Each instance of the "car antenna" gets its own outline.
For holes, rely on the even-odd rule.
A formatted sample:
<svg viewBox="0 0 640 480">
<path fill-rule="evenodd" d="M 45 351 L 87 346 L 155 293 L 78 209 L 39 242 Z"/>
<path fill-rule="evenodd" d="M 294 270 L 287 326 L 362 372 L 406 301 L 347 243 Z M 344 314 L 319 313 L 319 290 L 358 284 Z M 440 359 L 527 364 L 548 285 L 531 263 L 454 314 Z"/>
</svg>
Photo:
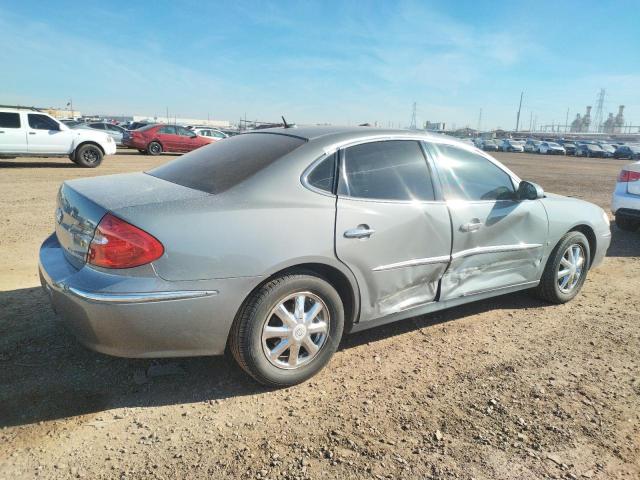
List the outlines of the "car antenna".
<svg viewBox="0 0 640 480">
<path fill-rule="evenodd" d="M 284 116 L 281 116 L 281 117 L 283 121 L 284 128 L 290 128 L 290 126 L 287 122 Z"/>
</svg>

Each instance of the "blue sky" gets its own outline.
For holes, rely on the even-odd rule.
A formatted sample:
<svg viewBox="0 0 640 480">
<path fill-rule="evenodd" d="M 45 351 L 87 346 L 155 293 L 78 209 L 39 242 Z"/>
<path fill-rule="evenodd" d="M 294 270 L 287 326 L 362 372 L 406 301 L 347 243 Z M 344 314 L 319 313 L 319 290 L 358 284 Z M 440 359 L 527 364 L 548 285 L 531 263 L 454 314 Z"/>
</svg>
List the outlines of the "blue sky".
<svg viewBox="0 0 640 480">
<path fill-rule="evenodd" d="M 521 123 L 527 128 L 532 114 L 539 124 L 564 122 L 568 107 L 570 119 L 594 103 L 599 88 L 607 89 L 605 115 L 625 103 L 627 121 L 640 125 L 640 1 L 630 1 L 422 1 L 183 2 L 179 1 L 12 1 L 0 0 L 0 102 L 63 107 L 72 96 L 75 108 L 87 113 L 163 115 L 166 107 L 176 116 L 236 120 L 245 114 L 251 119 L 274 120 L 283 114 L 292 122 L 348 124 L 377 121 L 382 125 L 408 126 L 412 102 L 416 100 L 418 123 L 428 120 L 477 127 L 479 108 L 483 108 L 482 128 L 513 128 L 520 91 L 525 91 Z"/>
</svg>

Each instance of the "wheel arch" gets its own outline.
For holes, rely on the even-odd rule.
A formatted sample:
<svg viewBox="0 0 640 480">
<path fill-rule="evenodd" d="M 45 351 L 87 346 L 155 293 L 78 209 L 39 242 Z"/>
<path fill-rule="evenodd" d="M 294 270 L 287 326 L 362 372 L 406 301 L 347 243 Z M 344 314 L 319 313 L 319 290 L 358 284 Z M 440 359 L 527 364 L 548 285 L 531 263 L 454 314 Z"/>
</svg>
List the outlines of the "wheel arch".
<svg viewBox="0 0 640 480">
<path fill-rule="evenodd" d="M 76 145 L 73 152 L 74 156 L 76 152 L 83 146 L 88 144 L 93 145 L 97 147 L 101 150 L 102 154 L 105 155 L 105 149 L 98 142 L 91 140 L 86 140 Z"/>
<path fill-rule="evenodd" d="M 597 247 L 597 239 L 594 231 L 592 227 L 586 224 L 581 224 L 575 226 L 569 230 L 569 232 L 574 231 L 584 234 L 588 241 L 589 245 L 590 254 L 589 269 L 591 266 L 592 260 L 595 254 Z"/>
<path fill-rule="evenodd" d="M 314 275 L 326 281 L 336 289 L 342 301 L 345 313 L 344 326 L 344 333 L 349 333 L 356 322 L 360 311 L 360 297 L 357 284 L 354 279 L 350 279 L 347 274 L 336 267 L 325 263 L 313 262 L 307 262 L 291 265 L 274 272 L 267 276 L 246 295 L 242 302 L 237 314 L 241 312 L 245 304 L 253 294 L 265 284 L 278 277 L 289 274 L 309 274 Z"/>
</svg>

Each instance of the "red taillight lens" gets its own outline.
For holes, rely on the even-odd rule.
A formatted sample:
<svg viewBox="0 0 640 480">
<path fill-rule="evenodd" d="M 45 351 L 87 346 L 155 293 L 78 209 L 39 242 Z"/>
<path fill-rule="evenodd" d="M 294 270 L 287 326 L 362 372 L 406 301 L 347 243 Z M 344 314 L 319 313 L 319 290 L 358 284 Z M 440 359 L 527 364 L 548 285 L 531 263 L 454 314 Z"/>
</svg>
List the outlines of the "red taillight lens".
<svg viewBox="0 0 640 480">
<path fill-rule="evenodd" d="M 640 172 L 630 171 L 626 170 L 622 170 L 619 175 L 617 181 L 620 182 L 629 182 L 640 181 Z"/>
<path fill-rule="evenodd" d="M 158 240 L 146 232 L 111 214 L 106 214 L 99 223 L 89 248 L 87 261 L 91 264 L 106 268 L 130 268 L 150 263 L 163 255 L 164 247 Z"/>
</svg>

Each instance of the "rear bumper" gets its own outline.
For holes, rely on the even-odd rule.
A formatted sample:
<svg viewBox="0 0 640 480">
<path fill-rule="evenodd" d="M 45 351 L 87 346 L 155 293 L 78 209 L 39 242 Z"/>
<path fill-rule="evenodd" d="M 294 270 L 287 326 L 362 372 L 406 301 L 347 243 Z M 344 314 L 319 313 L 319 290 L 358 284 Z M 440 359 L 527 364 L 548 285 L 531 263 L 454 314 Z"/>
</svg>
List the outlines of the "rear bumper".
<svg viewBox="0 0 640 480">
<path fill-rule="evenodd" d="M 67 261 L 54 233 L 41 246 L 39 269 L 41 283 L 50 298 L 52 307 L 82 344 L 94 350 L 110 355 L 126 357 L 154 357 L 216 355 L 224 353 L 229 331 L 238 308 L 255 283 L 255 278 L 215 280 L 188 282 L 168 282 L 156 276 L 147 276 L 107 273 L 86 266 L 77 270 Z"/>
<path fill-rule="evenodd" d="M 627 192 L 627 183 L 616 183 L 616 189 L 613 194 L 612 199 L 612 205 L 611 210 L 615 215 L 630 216 L 635 216 L 636 211 L 640 216 L 640 195 L 631 194 Z"/>
</svg>

